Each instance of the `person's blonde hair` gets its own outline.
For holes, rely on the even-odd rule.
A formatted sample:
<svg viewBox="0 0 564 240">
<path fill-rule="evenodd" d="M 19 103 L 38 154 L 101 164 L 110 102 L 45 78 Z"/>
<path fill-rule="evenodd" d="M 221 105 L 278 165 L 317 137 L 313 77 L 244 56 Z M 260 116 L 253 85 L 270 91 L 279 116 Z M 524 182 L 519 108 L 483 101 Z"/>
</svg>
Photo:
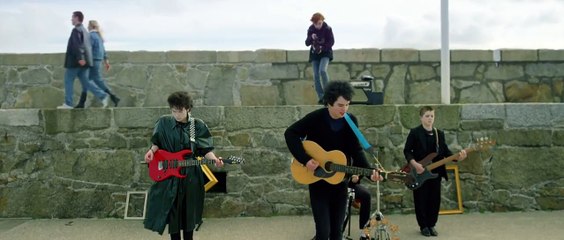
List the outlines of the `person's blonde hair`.
<svg viewBox="0 0 564 240">
<path fill-rule="evenodd" d="M 103 33 L 102 33 L 99 23 L 95 20 L 90 20 L 89 23 L 88 27 L 91 28 L 93 29 L 91 30 L 96 30 L 99 34 L 101 39 L 102 39 L 103 42 L 104 40 Z"/>
</svg>

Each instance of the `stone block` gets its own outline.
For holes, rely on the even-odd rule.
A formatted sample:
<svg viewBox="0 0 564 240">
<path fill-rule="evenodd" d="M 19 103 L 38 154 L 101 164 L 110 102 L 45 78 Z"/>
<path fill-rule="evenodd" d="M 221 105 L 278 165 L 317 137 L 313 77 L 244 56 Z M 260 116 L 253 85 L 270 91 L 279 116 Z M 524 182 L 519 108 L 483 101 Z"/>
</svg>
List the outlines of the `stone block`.
<svg viewBox="0 0 564 240">
<path fill-rule="evenodd" d="M 279 106 L 277 107 L 225 107 L 225 120 L 224 124 L 227 131 L 237 131 L 245 129 L 263 129 L 282 128 L 286 128 L 295 121 L 294 117 L 296 114 L 296 107 L 291 107 Z"/>
<path fill-rule="evenodd" d="M 88 130 L 96 130 L 109 128 L 111 124 L 111 109 L 77 109 L 69 110 L 45 109 L 43 112 L 45 132 L 48 134 L 54 134 L 66 132 L 78 132 Z"/>
<path fill-rule="evenodd" d="M 192 113 L 191 111 L 192 116 L 203 120 L 209 128 L 214 128 L 223 126 L 224 107 L 220 106 L 198 106 L 193 108 Z M 167 114 L 170 114 L 170 111 L 167 107 Z"/>
<path fill-rule="evenodd" d="M 213 106 L 232 106 L 235 104 L 234 93 L 233 89 L 236 88 L 235 81 L 237 77 L 237 68 L 233 65 L 218 65 L 213 67 L 209 70 L 209 74 L 208 79 L 206 86 L 206 90 L 204 93 L 204 105 Z"/>
<path fill-rule="evenodd" d="M 284 105 L 312 105 L 316 104 L 318 100 L 315 90 L 313 86 L 313 80 L 299 80 L 297 81 L 285 81 L 281 83 L 283 99 L 285 100 Z"/>
<path fill-rule="evenodd" d="M 555 103 L 553 104 L 548 104 L 550 109 L 550 112 L 552 116 L 553 124 L 554 127 L 563 127 L 564 125 L 564 106 L 563 104 Z"/>
<path fill-rule="evenodd" d="M 288 167 L 290 163 L 291 156 L 284 154 L 267 150 L 253 149 L 255 150 L 243 151 L 243 159 L 260 159 L 260 161 L 247 161 L 241 165 L 241 170 L 245 173 L 250 176 L 256 177 L 265 176 L 270 176 L 278 174 L 283 174 L 288 172 Z"/>
<path fill-rule="evenodd" d="M 520 79 L 524 77 L 525 76 L 523 67 L 524 66 L 515 64 L 508 63 L 506 64 L 501 64 L 497 67 L 491 66 L 488 67 L 485 73 L 485 78 L 489 80 L 511 80 Z"/>
<path fill-rule="evenodd" d="M 246 85 L 242 85 L 240 88 L 241 106 L 259 106 L 280 105 L 280 95 L 279 91 L 278 86 L 274 85 L 275 86 L 260 86 Z"/>
<path fill-rule="evenodd" d="M 541 210 L 545 211 L 554 210 L 563 210 L 564 208 L 564 198 L 562 197 L 536 197 L 535 199 L 539 206 Z"/>
<path fill-rule="evenodd" d="M 139 63 L 165 63 L 166 61 L 166 53 L 164 52 L 139 51 L 138 51 L 128 52 L 128 63 L 134 63 L 132 64 Z"/>
<path fill-rule="evenodd" d="M 534 62 L 538 61 L 538 57 L 537 50 L 515 49 L 505 49 L 501 50 L 501 58 L 502 62 L 515 62 L 530 61 L 534 61 Z"/>
<path fill-rule="evenodd" d="M 132 181 L 133 175 L 133 165 L 136 154 L 130 151 L 120 150 L 113 152 L 98 151 L 97 154 L 90 154 L 90 150 L 84 151 L 56 151 L 52 153 L 54 168 L 54 174 L 59 177 L 81 181 L 93 184 L 106 183 L 123 185 L 127 185 Z M 111 160 L 111 164 L 107 163 Z"/>
<path fill-rule="evenodd" d="M 451 54 L 450 58 L 451 62 L 492 62 L 493 60 L 493 52 L 490 50 L 451 50 Z"/>
<path fill-rule="evenodd" d="M 441 51 L 439 50 L 420 50 L 419 53 L 420 58 L 419 61 L 422 62 L 440 62 L 441 60 Z"/>
<path fill-rule="evenodd" d="M 441 102 L 441 98 L 440 94 L 427 94 L 432 92 L 436 93 L 440 93 L 441 89 L 440 82 L 431 80 L 431 81 L 418 82 L 410 84 L 408 88 L 408 93 L 406 103 L 411 104 L 438 104 Z"/>
<path fill-rule="evenodd" d="M 381 62 L 415 62 L 419 61 L 419 53 L 417 50 L 413 49 L 382 49 L 381 52 Z"/>
<path fill-rule="evenodd" d="M 462 89 L 460 92 L 459 103 L 493 103 L 497 102 L 496 96 L 490 90 L 488 85 L 482 84 L 484 85 L 475 85 L 466 89 Z"/>
<path fill-rule="evenodd" d="M 51 80 L 51 73 L 44 67 L 40 67 L 38 68 L 32 68 L 26 71 L 20 73 L 20 75 L 22 82 L 23 83 L 27 85 L 44 84 L 48 84 Z"/>
<path fill-rule="evenodd" d="M 495 156 L 492 161 L 491 172 L 491 181 L 494 187 L 498 189 L 526 189 L 536 185 L 545 183 L 547 179 L 558 179 L 561 175 L 561 170 L 564 166 L 564 161 L 554 161 L 555 156 L 564 156 L 564 148 L 560 147 L 546 147 L 528 148 L 522 147 L 518 148 L 510 147 L 498 147 L 495 152 Z"/>
<path fill-rule="evenodd" d="M 46 54 L 38 54 L 36 62 L 36 64 L 47 65 L 59 66 L 63 66 L 64 65 L 65 57 L 65 53 L 50 53 Z"/>
<path fill-rule="evenodd" d="M 309 60 L 309 50 L 288 50 L 287 53 L 287 62 L 290 63 L 301 63 L 308 62 Z"/>
<path fill-rule="evenodd" d="M 288 79 L 299 79 L 299 70 L 297 65 L 291 64 L 261 64 L 250 67 L 249 72 L 249 77 L 253 80 L 258 80 L 279 79 L 283 80 Z"/>
<path fill-rule="evenodd" d="M 380 62 L 380 49 L 340 49 L 338 50 L 334 50 L 333 54 L 334 62 L 357 63 L 371 63 Z"/>
<path fill-rule="evenodd" d="M 516 146 L 527 147 L 552 146 L 552 130 L 536 129 L 509 129 L 505 130 L 498 131 L 497 145 L 503 145 Z"/>
<path fill-rule="evenodd" d="M 218 51 L 217 54 L 217 62 L 220 63 L 248 63 L 253 62 L 255 61 L 257 56 L 256 52 L 252 51 Z"/>
<path fill-rule="evenodd" d="M 40 109 L 0 109 L 0 126 L 38 126 L 43 122 L 40 119 Z"/>
<path fill-rule="evenodd" d="M 356 116 L 358 121 L 359 128 L 382 127 L 393 122 L 397 110 L 395 106 L 386 105 L 370 106 L 354 105 L 349 108 L 349 112 Z"/>
<path fill-rule="evenodd" d="M 286 50 L 264 49 L 255 50 L 256 56 L 257 54 L 255 62 L 260 63 L 285 63 L 287 60 Z"/>
<path fill-rule="evenodd" d="M 37 65 L 41 63 L 37 61 L 40 56 L 40 54 L 0 54 L 0 65 L 14 66 L 27 65 Z"/>
<path fill-rule="evenodd" d="M 426 65 L 413 65 L 409 66 L 409 71 L 412 80 L 416 81 L 437 79 L 437 75 L 434 68 L 432 66 Z"/>
<path fill-rule="evenodd" d="M 217 52 L 213 51 L 167 51 L 166 54 L 166 62 L 169 63 L 217 63 Z"/>
<path fill-rule="evenodd" d="M 111 64 L 116 65 L 118 64 L 129 63 L 129 56 L 130 52 L 128 51 L 107 51 L 106 53 Z"/>
<path fill-rule="evenodd" d="M 552 50 L 554 49 L 539 49 L 538 51 L 539 61 L 564 61 L 564 49 Z"/>
<path fill-rule="evenodd" d="M 506 118 L 507 126 L 511 128 L 532 127 L 550 127 L 552 118 L 549 106 L 544 104 L 536 104 L 533 103 L 529 104 L 506 104 Z"/>
<path fill-rule="evenodd" d="M 270 131 L 271 130 L 257 132 L 253 132 L 253 143 L 254 147 L 264 148 L 277 149 L 281 149 L 285 152 L 287 150 L 284 135 L 284 131 L 287 129 L 276 129 L 278 130 L 274 130 Z"/>
<path fill-rule="evenodd" d="M 391 75 L 385 86 L 384 104 L 405 104 L 406 100 L 404 95 L 405 91 L 405 87 L 407 71 L 407 65 L 401 64 L 403 65 L 398 65 L 393 67 Z"/>
<path fill-rule="evenodd" d="M 553 130 L 552 135 L 552 143 L 555 145 L 560 146 L 564 146 L 564 130 Z"/>
<path fill-rule="evenodd" d="M 508 102 L 551 102 L 553 98 L 552 91 L 551 87 L 546 84 L 531 84 L 526 82 L 520 81 L 512 81 L 505 84 L 504 89 L 506 97 Z"/>
<path fill-rule="evenodd" d="M 129 129 L 134 128 L 148 128 L 153 129 L 158 119 L 163 115 L 167 114 L 171 114 L 169 108 L 159 107 L 147 107 L 145 108 L 116 108 L 112 110 L 115 123 L 117 127 Z"/>
<path fill-rule="evenodd" d="M 54 108 L 60 105 L 64 98 L 64 89 L 55 88 L 50 86 L 36 86 L 38 87 L 29 88 L 21 92 L 17 97 L 16 101 L 14 105 L 15 108 Z M 79 96 L 77 91 L 75 95 Z"/>
<path fill-rule="evenodd" d="M 505 104 L 464 104 L 461 109 L 461 119 L 464 120 L 492 119 L 498 119 L 502 120 L 505 119 Z"/>
<path fill-rule="evenodd" d="M 530 63 L 525 65 L 525 73 L 533 77 L 559 77 L 564 76 L 564 63 Z"/>
<path fill-rule="evenodd" d="M 478 64 L 472 63 L 452 63 L 450 67 L 450 71 L 451 77 L 457 77 L 472 78 L 477 70 Z M 436 70 L 440 72 L 440 67 Z"/>
</svg>

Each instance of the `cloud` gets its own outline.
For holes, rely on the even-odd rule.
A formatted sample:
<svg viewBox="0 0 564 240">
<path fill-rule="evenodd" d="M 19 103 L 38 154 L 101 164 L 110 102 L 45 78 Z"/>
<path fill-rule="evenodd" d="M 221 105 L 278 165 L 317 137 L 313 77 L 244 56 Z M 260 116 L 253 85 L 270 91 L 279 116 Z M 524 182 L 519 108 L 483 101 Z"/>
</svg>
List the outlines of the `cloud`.
<svg viewBox="0 0 564 240">
<path fill-rule="evenodd" d="M 0 2 L 0 31 L 3 36 L 0 40 L 0 52 L 64 52 L 71 28 L 70 17 L 74 10 L 83 10 L 86 20 L 97 19 L 105 32 L 107 50 L 151 50 L 155 51 L 176 50 L 254 50 L 260 48 L 307 49 L 304 44 L 306 30 L 310 23 L 309 19 L 314 12 L 321 12 L 326 16 L 326 20 L 333 28 L 336 40 L 335 48 L 401 48 L 440 49 L 440 1 L 418 0 L 377 1 L 369 0 L 342 1 L 338 0 L 287 0 L 282 2 L 271 0 L 127 0 L 117 1 L 105 0 L 93 1 L 86 5 L 81 2 L 71 2 L 59 0 L 30 0 L 22 1 L 9 0 Z M 539 1 L 527 0 L 450 0 L 450 48 L 481 49 L 506 48 L 562 48 L 564 19 L 560 16 L 564 9 L 564 1 L 552 0 Z"/>
</svg>

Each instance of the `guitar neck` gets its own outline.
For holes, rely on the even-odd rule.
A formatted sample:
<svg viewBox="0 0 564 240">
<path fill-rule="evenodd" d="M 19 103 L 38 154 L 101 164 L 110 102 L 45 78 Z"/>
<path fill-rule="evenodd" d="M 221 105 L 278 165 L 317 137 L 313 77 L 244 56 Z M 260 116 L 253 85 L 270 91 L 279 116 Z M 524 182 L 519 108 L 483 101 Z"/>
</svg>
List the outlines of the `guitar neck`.
<svg viewBox="0 0 564 240">
<path fill-rule="evenodd" d="M 440 166 L 450 162 L 458 158 L 459 157 L 459 153 L 457 153 L 448 157 L 428 165 L 426 168 L 426 169 L 430 171 Z M 473 148 L 468 148 L 464 149 L 467 152 L 465 153 L 470 153 L 476 150 Z"/>
<path fill-rule="evenodd" d="M 200 160 L 191 160 L 179 161 L 178 164 L 179 167 L 184 167 L 197 166 L 202 165 L 213 164 L 216 162 L 213 160 L 207 159 L 204 159 Z"/>
<path fill-rule="evenodd" d="M 371 176 L 372 174 L 373 169 L 361 168 L 360 167 L 348 166 L 337 164 L 331 164 L 329 168 L 331 168 L 328 170 L 332 171 L 343 172 L 349 174 L 363 176 Z"/>
</svg>

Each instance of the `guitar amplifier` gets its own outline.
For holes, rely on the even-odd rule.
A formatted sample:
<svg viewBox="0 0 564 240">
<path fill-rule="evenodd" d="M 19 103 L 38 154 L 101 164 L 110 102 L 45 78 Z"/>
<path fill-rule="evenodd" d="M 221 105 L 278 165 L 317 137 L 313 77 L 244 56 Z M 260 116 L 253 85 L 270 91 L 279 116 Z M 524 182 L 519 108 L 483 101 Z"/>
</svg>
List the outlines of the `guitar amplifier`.
<svg viewBox="0 0 564 240">
<path fill-rule="evenodd" d="M 366 97 L 366 101 L 351 101 L 351 104 L 355 104 L 376 105 L 382 105 L 383 103 L 383 97 L 384 93 L 382 92 L 376 92 L 374 91 L 373 82 L 374 78 L 372 76 L 364 75 L 360 79 L 362 80 L 354 81 L 350 81 L 351 86 L 355 89 L 360 89 L 364 93 Z"/>
</svg>

